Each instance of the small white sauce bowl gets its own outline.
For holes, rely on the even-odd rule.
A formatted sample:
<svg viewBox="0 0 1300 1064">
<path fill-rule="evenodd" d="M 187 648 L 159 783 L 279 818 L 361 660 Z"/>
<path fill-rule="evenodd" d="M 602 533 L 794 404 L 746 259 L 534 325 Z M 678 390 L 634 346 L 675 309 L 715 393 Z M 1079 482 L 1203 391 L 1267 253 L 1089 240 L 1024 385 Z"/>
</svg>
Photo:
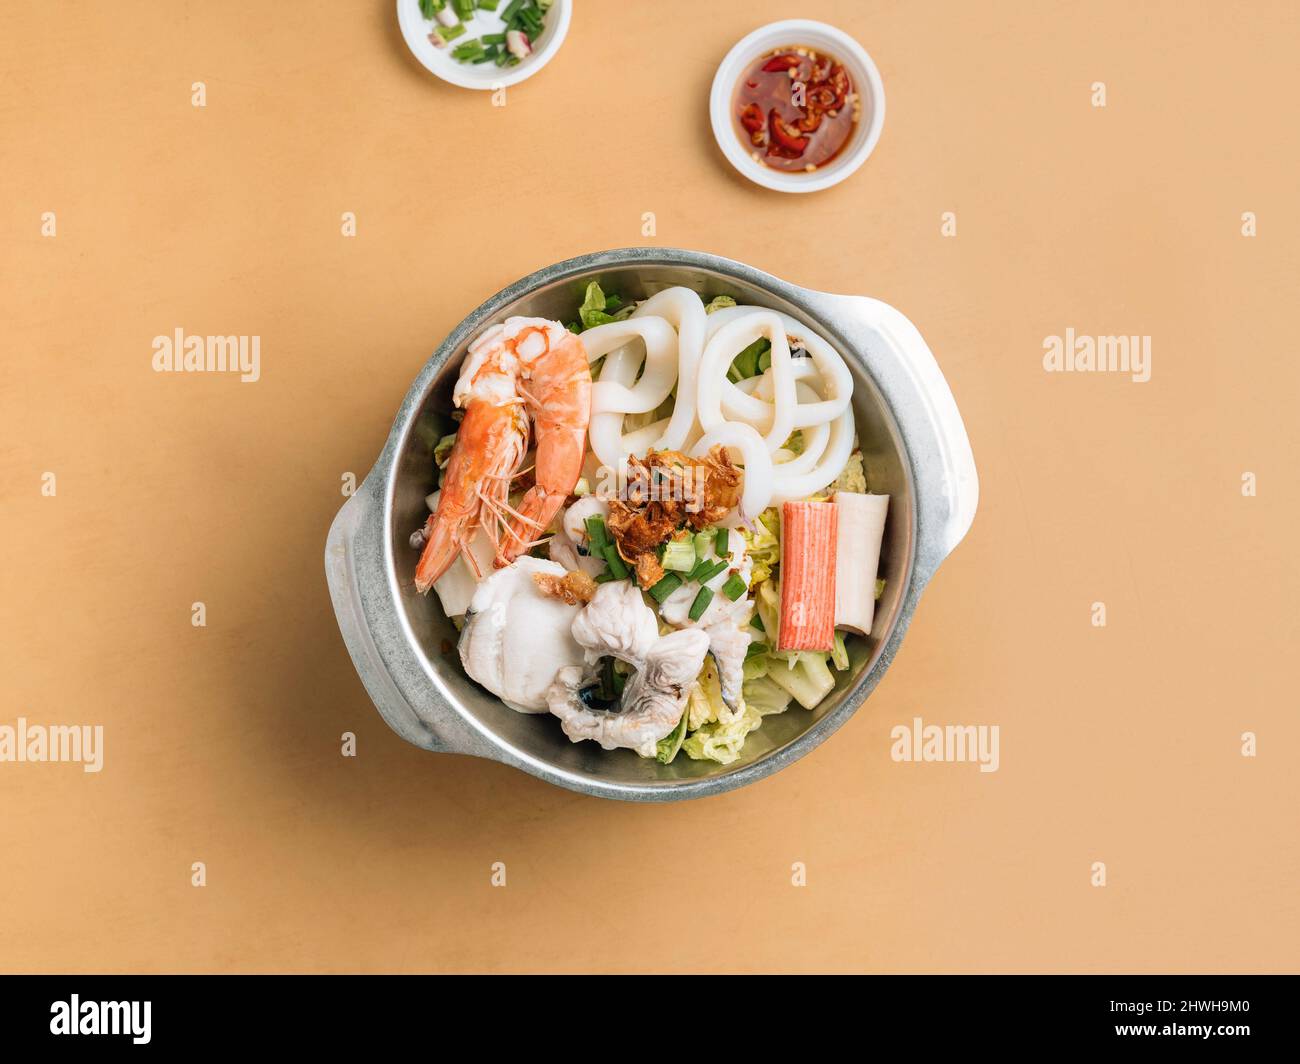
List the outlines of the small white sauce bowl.
<svg viewBox="0 0 1300 1064">
<path fill-rule="evenodd" d="M 745 177 L 764 187 L 778 191 L 800 193 L 816 191 L 838 184 L 858 169 L 872 153 L 881 134 L 885 112 L 884 87 L 878 69 L 865 49 L 849 35 L 827 24 L 811 20 L 795 19 L 768 24 L 747 35 L 730 50 L 715 74 L 710 95 L 710 112 L 714 137 L 729 162 Z M 741 139 L 733 109 L 736 89 L 742 76 L 759 57 L 778 48 L 804 46 L 830 55 L 843 64 L 862 103 L 862 114 L 849 141 L 832 161 L 810 172 L 776 170 L 753 158 L 751 145 Z"/>
<path fill-rule="evenodd" d="M 543 68 L 560 48 L 568 31 L 572 11 L 571 0 L 555 0 L 545 17 L 543 31 L 537 41 L 532 42 L 533 53 L 514 67 L 497 67 L 494 63 L 472 64 L 459 62 L 450 55 L 456 45 L 483 34 L 503 32 L 503 24 L 499 16 L 510 0 L 500 0 L 497 11 L 476 10 L 473 20 L 466 25 L 466 33 L 439 49 L 427 39 L 435 24 L 423 18 L 418 0 L 397 0 L 396 7 L 399 24 L 404 40 L 415 57 L 429 71 L 445 81 L 463 88 L 487 90 L 518 84 Z"/>
</svg>

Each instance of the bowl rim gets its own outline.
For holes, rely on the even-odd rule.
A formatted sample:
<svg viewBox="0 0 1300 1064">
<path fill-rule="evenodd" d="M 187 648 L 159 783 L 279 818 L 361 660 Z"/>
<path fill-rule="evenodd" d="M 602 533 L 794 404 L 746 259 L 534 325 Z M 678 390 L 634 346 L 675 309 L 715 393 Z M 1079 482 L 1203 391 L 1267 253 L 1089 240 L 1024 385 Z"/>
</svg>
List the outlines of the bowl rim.
<svg viewBox="0 0 1300 1064">
<path fill-rule="evenodd" d="M 752 31 L 734 45 L 719 65 L 710 89 L 710 116 L 713 134 L 720 150 L 738 172 L 755 183 L 772 190 L 791 193 L 805 193 L 823 190 L 844 181 L 862 166 L 874 151 L 883 130 L 886 102 L 882 77 L 870 54 L 855 38 L 834 26 L 811 19 L 790 19 L 767 24 Z M 755 160 L 745 148 L 735 130 L 731 112 L 735 85 L 746 65 L 771 48 L 800 44 L 801 35 L 812 34 L 830 39 L 843 58 L 857 67 L 858 81 L 865 77 L 871 98 L 871 110 L 865 133 L 851 149 L 811 174 L 775 170 Z"/>
<path fill-rule="evenodd" d="M 394 677 L 411 707 L 424 703 L 415 713 L 429 727 L 425 714 L 430 692 L 457 718 L 456 729 L 470 740 L 453 747 L 430 747 L 479 755 L 517 767 L 547 781 L 586 794 L 633 801 L 674 801 L 724 793 L 769 776 L 820 746 L 856 712 L 885 674 L 908 627 L 928 577 L 922 558 L 919 485 L 909 441 L 881 381 L 851 339 L 823 321 L 805 305 L 820 292 L 797 286 L 746 264 L 709 253 L 672 248 L 634 247 L 581 255 L 542 268 L 504 288 L 466 315 L 427 359 L 401 404 L 384 450 L 363 487 L 378 476 L 376 487 L 380 544 L 389 618 L 395 618 L 414 672 L 420 674 L 423 699 L 412 700 L 411 675 Z M 487 324 L 515 302 L 541 288 L 605 270 L 639 265 L 694 268 L 742 281 L 794 306 L 870 378 L 890 417 L 889 430 L 898 447 L 909 496 L 907 558 L 896 607 L 856 681 L 846 689 L 838 705 L 789 742 L 750 760 L 696 778 L 628 781 L 603 779 L 566 769 L 520 748 L 459 704 L 460 700 L 444 683 L 420 644 L 404 605 L 396 557 L 393 518 L 400 460 L 416 428 L 417 420 L 445 365 Z"/>
</svg>

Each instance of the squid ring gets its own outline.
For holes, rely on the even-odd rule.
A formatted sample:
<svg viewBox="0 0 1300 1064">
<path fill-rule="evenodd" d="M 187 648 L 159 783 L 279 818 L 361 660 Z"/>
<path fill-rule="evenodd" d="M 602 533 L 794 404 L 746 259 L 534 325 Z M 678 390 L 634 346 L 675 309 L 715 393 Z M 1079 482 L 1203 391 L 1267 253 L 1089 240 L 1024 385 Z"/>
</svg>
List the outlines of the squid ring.
<svg viewBox="0 0 1300 1064">
<path fill-rule="evenodd" d="M 598 381 L 592 386 L 592 412 L 589 424 L 590 444 L 600 462 L 612 471 L 621 469 L 627 455 L 648 446 L 654 439 L 644 440 L 640 429 L 633 440 L 623 434 L 624 414 L 652 411 L 669 395 L 675 379 L 676 365 L 673 348 L 677 336 L 664 318 L 647 316 L 594 327 L 581 334 L 590 362 L 605 356 Z M 645 342 L 646 356 L 641 358 L 630 342 L 638 338 Z M 637 375 L 644 361 L 647 369 L 638 382 Z"/>
<path fill-rule="evenodd" d="M 657 293 L 640 305 L 632 315 L 633 320 L 650 315 L 659 315 L 677 330 L 678 357 L 676 379 L 679 383 L 697 381 L 698 368 L 704 345 L 708 317 L 698 294 L 688 288 L 677 286 Z M 682 450 L 696 430 L 696 390 L 690 386 L 678 388 L 673 411 L 667 425 L 653 444 L 657 449 Z"/>
<path fill-rule="evenodd" d="M 592 392 L 592 412 L 597 413 L 645 413 L 655 410 L 668 396 L 677 378 L 677 334 L 663 317 L 647 316 L 637 319 L 632 318 L 595 327 L 581 334 L 590 362 L 609 355 Z M 631 341 L 638 338 L 644 342 L 645 356 L 641 360 L 631 348 Z M 645 368 L 638 381 L 636 374 L 643 360 Z"/>
<path fill-rule="evenodd" d="M 707 434 L 725 422 L 721 407 L 721 384 L 728 383 L 725 374 L 736 353 L 765 335 L 770 340 L 774 398 L 770 407 L 772 414 L 764 439 L 769 453 L 781 447 L 794 428 L 793 415 L 797 400 L 789 347 L 784 326 L 777 314 L 766 310 L 752 310 L 741 316 L 736 316 L 723 325 L 706 344 L 700 364 L 697 403 L 700 424 Z M 766 407 L 764 403 L 735 389 L 736 395 Z"/>
<path fill-rule="evenodd" d="M 829 423 L 847 408 L 853 391 L 852 378 L 842 358 L 831 344 L 793 317 L 778 311 L 767 311 L 780 319 L 792 346 L 800 346 L 810 354 L 811 361 L 826 383 L 826 397 L 816 404 L 801 404 L 794 416 L 794 428 L 803 428 L 820 423 Z M 733 382 L 726 380 L 722 386 L 722 403 L 724 411 L 731 418 L 766 424 L 771 417 L 770 406 L 746 394 Z M 746 314 L 762 308 L 739 306 L 725 309 L 708 316 L 706 343 L 723 327 Z M 804 364 L 804 359 L 794 359 L 795 366 Z"/>
</svg>

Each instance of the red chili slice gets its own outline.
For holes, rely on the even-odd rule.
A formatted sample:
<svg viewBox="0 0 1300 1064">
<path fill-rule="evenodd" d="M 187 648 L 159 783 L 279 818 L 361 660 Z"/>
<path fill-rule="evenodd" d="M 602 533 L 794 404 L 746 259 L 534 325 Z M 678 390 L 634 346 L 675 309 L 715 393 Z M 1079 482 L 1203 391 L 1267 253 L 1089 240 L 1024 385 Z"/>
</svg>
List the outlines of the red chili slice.
<svg viewBox="0 0 1300 1064">
<path fill-rule="evenodd" d="M 830 85 L 823 84 L 809 87 L 806 95 L 809 110 L 828 110 L 835 106 L 837 98 L 835 90 Z"/>
<path fill-rule="evenodd" d="M 816 109 L 810 108 L 805 115 L 795 122 L 795 126 L 799 131 L 807 133 L 815 132 L 819 127 L 823 119 L 823 115 L 821 111 Z"/>
<path fill-rule="evenodd" d="M 801 57 L 796 54 L 786 54 L 772 57 L 764 65 L 762 69 L 766 72 L 776 72 L 789 70 L 801 65 Z"/>
<path fill-rule="evenodd" d="M 850 90 L 850 83 L 847 73 L 842 65 L 836 64 L 832 68 L 828 83 L 835 93 L 834 108 L 842 107 Z"/>
<path fill-rule="evenodd" d="M 798 157 L 807 149 L 809 138 L 805 136 L 800 136 L 797 130 L 790 128 L 781 118 L 773 108 L 769 113 L 769 127 L 774 143 L 785 151 L 793 153 L 793 157 Z"/>
<path fill-rule="evenodd" d="M 743 127 L 751 133 L 761 131 L 764 125 L 764 115 L 761 107 L 756 103 L 750 102 L 740 112 L 739 118 Z"/>
</svg>

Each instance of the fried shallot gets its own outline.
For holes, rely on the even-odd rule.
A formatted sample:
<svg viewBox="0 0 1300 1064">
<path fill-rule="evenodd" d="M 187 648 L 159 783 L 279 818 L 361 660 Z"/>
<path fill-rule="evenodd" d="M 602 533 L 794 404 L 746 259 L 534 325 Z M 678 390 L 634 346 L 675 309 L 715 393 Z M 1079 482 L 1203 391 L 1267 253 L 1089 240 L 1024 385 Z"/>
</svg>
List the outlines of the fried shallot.
<svg viewBox="0 0 1300 1064">
<path fill-rule="evenodd" d="M 559 599 L 571 605 L 584 605 L 592 600 L 597 588 L 596 582 L 585 572 L 579 570 L 568 572 L 561 576 L 543 572 L 534 573 L 533 578 L 538 587 L 544 595 Z"/>
<path fill-rule="evenodd" d="M 686 527 L 698 532 L 721 519 L 741 501 L 742 473 L 731 461 L 724 446 L 714 446 L 706 455 L 695 459 L 676 451 L 649 451 L 645 458 L 628 457 L 627 480 L 618 498 L 610 502 L 606 524 L 622 558 L 635 567 L 639 585 L 646 589 L 659 581 L 665 573 L 658 559 L 658 548 Z"/>
</svg>

